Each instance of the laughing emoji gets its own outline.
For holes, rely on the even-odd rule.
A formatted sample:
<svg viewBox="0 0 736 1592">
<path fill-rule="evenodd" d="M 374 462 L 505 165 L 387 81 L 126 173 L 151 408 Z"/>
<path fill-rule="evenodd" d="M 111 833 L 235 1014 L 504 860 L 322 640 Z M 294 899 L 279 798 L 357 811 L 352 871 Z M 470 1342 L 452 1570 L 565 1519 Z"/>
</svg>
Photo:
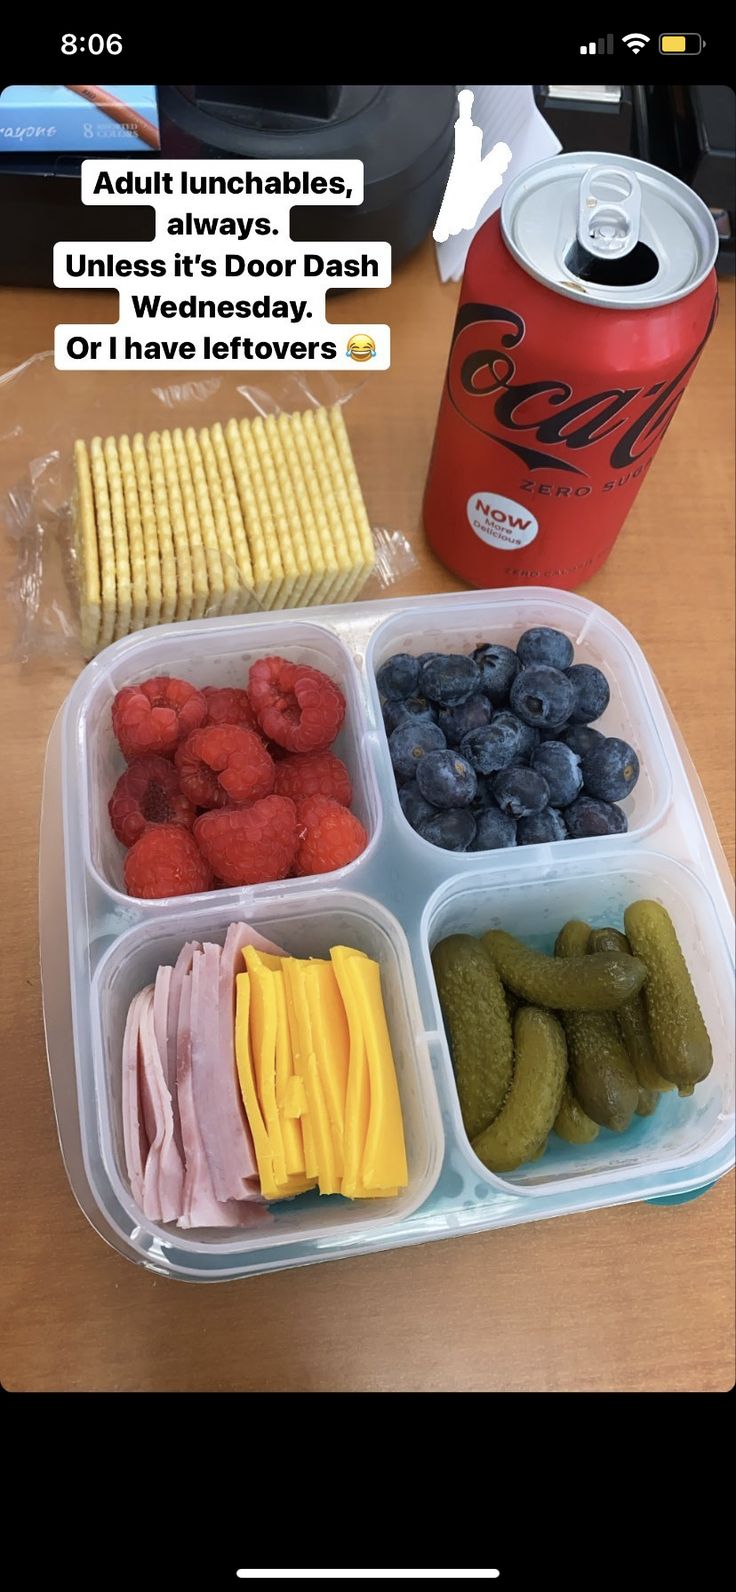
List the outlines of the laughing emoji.
<svg viewBox="0 0 736 1592">
<path fill-rule="evenodd" d="M 355 362 L 366 362 L 376 356 L 376 349 L 374 341 L 370 335 L 363 333 L 358 333 L 351 336 L 347 345 L 347 353 Z"/>
</svg>

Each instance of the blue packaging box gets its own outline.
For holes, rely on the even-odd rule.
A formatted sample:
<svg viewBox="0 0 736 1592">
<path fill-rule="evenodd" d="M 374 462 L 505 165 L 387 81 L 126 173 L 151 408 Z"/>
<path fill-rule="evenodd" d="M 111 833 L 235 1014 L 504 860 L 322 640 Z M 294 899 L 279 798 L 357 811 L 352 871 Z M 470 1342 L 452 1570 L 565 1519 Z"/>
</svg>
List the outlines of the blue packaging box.
<svg viewBox="0 0 736 1592">
<path fill-rule="evenodd" d="M 7 85 L 0 94 L 0 154 L 9 154 L 46 151 L 93 153 L 106 152 L 143 152 L 158 148 L 158 115 L 155 87 L 151 85 L 83 85 L 76 89 L 66 86 Z"/>
</svg>

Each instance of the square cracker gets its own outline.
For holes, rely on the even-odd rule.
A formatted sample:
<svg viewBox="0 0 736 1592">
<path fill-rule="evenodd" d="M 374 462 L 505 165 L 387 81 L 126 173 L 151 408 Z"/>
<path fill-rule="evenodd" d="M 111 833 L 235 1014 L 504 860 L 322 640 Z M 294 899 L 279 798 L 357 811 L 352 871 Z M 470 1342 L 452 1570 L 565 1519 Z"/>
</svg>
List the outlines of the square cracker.
<svg viewBox="0 0 736 1592">
<path fill-rule="evenodd" d="M 144 627 L 147 620 L 147 576 L 145 547 L 136 476 L 132 453 L 127 435 L 123 435 L 117 441 L 116 450 L 120 468 L 128 538 L 131 574 L 132 602 L 130 629 L 134 631 Z M 106 450 L 106 459 L 109 475 L 109 458 Z"/>
<path fill-rule="evenodd" d="M 292 608 L 307 576 L 300 576 L 289 522 L 274 461 L 269 446 L 263 418 L 259 416 L 249 423 L 270 505 L 284 574 L 283 584 L 275 606 Z"/>
<path fill-rule="evenodd" d="M 345 534 L 353 572 L 353 579 L 346 583 L 344 600 L 361 577 L 364 564 L 363 549 L 347 484 L 331 427 L 328 412 L 321 406 L 314 412 L 315 424 L 318 431 Z"/>
<path fill-rule="evenodd" d="M 101 622 L 99 558 L 92 479 L 88 452 L 85 442 L 77 440 L 74 447 L 75 483 L 73 498 L 73 517 L 77 557 L 80 610 L 81 643 L 85 657 L 91 657 L 96 650 Z"/>
<path fill-rule="evenodd" d="M 160 437 L 157 432 L 152 432 L 147 439 L 146 449 L 156 521 L 161 569 L 162 599 L 160 623 L 173 621 L 177 608 L 178 590 L 178 568 L 171 522 L 161 448 Z"/>
<path fill-rule="evenodd" d="M 291 534 L 291 539 L 299 577 L 294 587 L 292 607 L 305 605 L 307 589 L 314 586 L 314 575 L 309 555 L 300 503 L 295 493 L 276 417 L 270 414 L 264 421 L 265 436 L 276 473 L 286 516 Z"/>
<path fill-rule="evenodd" d="M 124 491 L 116 442 L 113 437 L 107 437 L 103 447 L 112 522 L 116 569 L 117 605 L 117 616 L 114 634 L 114 640 L 127 635 L 131 629 L 132 607 L 132 578 L 130 549 Z"/>
<path fill-rule="evenodd" d="M 90 458 L 99 554 L 101 606 L 101 620 L 98 647 L 100 651 L 111 642 L 114 633 L 117 607 L 115 547 L 102 439 L 98 436 L 92 439 L 90 446 Z"/>
<path fill-rule="evenodd" d="M 177 569 L 178 587 L 178 598 L 174 617 L 176 621 L 184 621 L 192 616 L 194 596 L 192 558 L 186 518 L 171 437 L 169 431 L 163 431 L 158 439 L 160 457 Z M 152 436 L 149 440 L 149 457 L 153 440 Z"/>
<path fill-rule="evenodd" d="M 224 611 L 225 591 L 225 578 L 222 563 L 222 559 L 203 460 L 196 433 L 193 427 L 189 427 L 183 436 L 196 502 L 197 510 L 207 567 L 209 586 L 209 599 L 206 612 L 210 615 L 218 614 Z"/>
<path fill-rule="evenodd" d="M 176 428 L 171 435 L 167 432 L 162 433 L 162 450 L 165 466 L 169 474 L 170 489 L 173 495 L 173 473 L 176 477 L 182 503 L 191 559 L 193 597 L 190 618 L 199 618 L 209 610 L 210 590 L 208 568 L 197 503 L 196 495 L 183 434 L 180 428 Z"/>
<path fill-rule="evenodd" d="M 240 566 L 238 562 L 220 476 L 216 458 L 208 429 L 203 427 L 198 434 L 198 441 L 202 458 L 222 564 L 225 593 L 221 608 L 222 613 L 242 612 L 248 605 L 252 587 L 252 571 L 248 570 L 249 584 L 244 584 Z"/>
<path fill-rule="evenodd" d="M 261 518 L 254 484 L 249 470 L 237 420 L 231 419 L 225 427 L 223 435 L 229 463 L 248 542 L 255 578 L 255 597 L 260 608 L 270 608 L 280 582 L 279 577 L 275 582 L 271 572 L 268 547 Z M 216 435 L 212 444 L 217 446 Z M 214 434 L 220 428 L 213 428 Z"/>
<path fill-rule="evenodd" d="M 327 462 L 313 411 L 309 410 L 303 414 L 303 425 L 329 524 L 336 556 L 341 573 L 325 600 L 334 603 L 342 601 L 342 594 L 353 578 L 354 570 L 339 506 L 336 499 Z"/>
<path fill-rule="evenodd" d="M 299 511 L 311 574 L 302 594 L 301 601 L 303 605 L 312 605 L 318 598 L 318 594 L 325 582 L 326 570 L 325 558 L 310 495 L 292 431 L 290 416 L 282 412 L 276 422 L 286 465 Z"/>
<path fill-rule="evenodd" d="M 222 426 L 219 422 L 209 427 L 209 436 L 216 461 L 230 527 L 241 584 L 245 595 L 243 605 L 244 612 L 261 608 L 261 594 L 268 581 L 268 567 L 259 525 L 251 526 L 252 538 L 248 532 L 248 527 L 241 511 L 240 501 Z"/>
<path fill-rule="evenodd" d="M 375 563 L 375 547 L 370 522 L 367 513 L 341 404 L 335 403 L 329 411 L 330 424 L 346 482 L 361 543 L 365 564 L 371 569 Z"/>
<path fill-rule="evenodd" d="M 317 474 L 304 427 L 302 413 L 298 411 L 288 417 L 297 456 L 302 472 L 322 551 L 325 572 L 322 583 L 313 591 L 311 598 L 312 605 L 328 602 L 337 583 L 343 579 Z"/>
<path fill-rule="evenodd" d="M 157 625 L 160 620 L 163 595 L 162 576 L 158 536 L 152 490 L 144 439 L 141 433 L 136 433 L 133 438 L 131 451 L 137 486 L 145 553 L 148 595 L 147 626 Z"/>
<path fill-rule="evenodd" d="M 238 431 L 242 452 L 255 497 L 271 576 L 271 586 L 264 605 L 270 608 L 283 606 L 282 597 L 285 573 L 270 501 L 257 450 L 249 422 L 244 420 L 239 423 Z"/>
</svg>

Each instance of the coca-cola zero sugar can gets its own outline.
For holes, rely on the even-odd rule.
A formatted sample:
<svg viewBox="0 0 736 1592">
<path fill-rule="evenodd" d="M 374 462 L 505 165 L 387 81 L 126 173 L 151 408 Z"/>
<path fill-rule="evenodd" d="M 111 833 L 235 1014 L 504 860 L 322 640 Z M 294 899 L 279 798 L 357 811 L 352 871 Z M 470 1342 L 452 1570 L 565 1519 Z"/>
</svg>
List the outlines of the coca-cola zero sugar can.
<svg viewBox="0 0 736 1592">
<path fill-rule="evenodd" d="M 472 584 L 485 588 L 533 582 L 570 589 L 591 577 L 604 563 L 677 406 L 715 320 L 717 231 L 708 208 L 685 184 L 652 165 L 627 157 L 573 152 L 538 163 L 511 183 L 498 213 L 481 227 L 468 254 L 424 498 L 424 523 L 429 542 L 447 567 Z"/>
</svg>

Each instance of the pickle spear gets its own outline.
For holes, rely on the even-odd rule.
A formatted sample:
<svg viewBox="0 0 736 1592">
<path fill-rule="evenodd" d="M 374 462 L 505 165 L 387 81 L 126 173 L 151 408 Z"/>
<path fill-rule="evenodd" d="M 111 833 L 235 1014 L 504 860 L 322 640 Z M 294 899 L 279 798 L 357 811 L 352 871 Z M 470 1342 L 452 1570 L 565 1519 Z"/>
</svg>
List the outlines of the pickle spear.
<svg viewBox="0 0 736 1592">
<path fill-rule="evenodd" d="M 432 963 L 448 1037 L 464 1126 L 471 1139 L 487 1127 L 501 1109 L 512 1079 L 513 1065 L 513 1046 L 511 1026 L 505 995 L 498 973 L 480 941 L 468 935 L 453 935 L 438 944 L 432 953 Z"/>
<path fill-rule="evenodd" d="M 656 1065 L 643 994 L 639 994 L 618 1008 L 617 1017 L 622 1037 L 642 1091 L 666 1091 L 674 1088 L 674 1084 L 659 1073 Z M 592 931 L 590 942 L 590 951 L 615 951 L 629 953 L 631 948 L 627 937 L 612 927 Z"/>
<path fill-rule="evenodd" d="M 543 1007 L 566 1011 L 589 1012 L 614 1010 L 637 994 L 645 980 L 647 968 L 637 958 L 623 953 L 599 952 L 591 956 L 581 953 L 561 959 L 535 951 L 504 931 L 494 930 L 482 935 L 482 943 L 494 962 L 503 983 L 524 1000 Z"/>
<path fill-rule="evenodd" d="M 593 1142 L 600 1132 L 599 1124 L 586 1115 L 576 1098 L 567 1079 L 564 1088 L 560 1108 L 553 1124 L 554 1132 L 565 1141 L 574 1144 L 585 1144 Z"/>
<path fill-rule="evenodd" d="M 677 1086 L 680 1094 L 691 1094 L 694 1086 L 708 1075 L 713 1065 L 712 1048 L 689 972 L 669 914 L 658 902 L 642 900 L 627 907 L 624 918 L 626 934 L 633 949 L 646 966 L 645 1000 L 656 1065 L 659 1072 Z"/>
<path fill-rule="evenodd" d="M 623 1131 L 628 1127 L 638 1104 L 639 1088 L 635 1073 L 625 1049 L 614 1013 L 610 1011 L 564 1011 L 562 1017 L 568 1048 L 572 1089 L 585 1114 L 595 1122 L 614 1131 Z M 559 933 L 555 946 L 555 955 L 564 966 L 566 959 L 575 964 L 589 944 L 591 931 L 585 923 L 570 921 Z M 612 953 L 593 953 L 587 960 L 594 961 L 595 957 Z"/>
<path fill-rule="evenodd" d="M 558 1112 L 567 1070 L 567 1054 L 564 1034 L 558 1020 L 552 1013 L 529 1007 L 520 1007 L 514 1018 L 515 1066 L 513 1080 L 505 1104 L 497 1117 L 473 1142 L 474 1151 L 489 1170 L 499 1173 L 512 1170 L 527 1161 L 535 1159 L 551 1128 Z"/>
</svg>

